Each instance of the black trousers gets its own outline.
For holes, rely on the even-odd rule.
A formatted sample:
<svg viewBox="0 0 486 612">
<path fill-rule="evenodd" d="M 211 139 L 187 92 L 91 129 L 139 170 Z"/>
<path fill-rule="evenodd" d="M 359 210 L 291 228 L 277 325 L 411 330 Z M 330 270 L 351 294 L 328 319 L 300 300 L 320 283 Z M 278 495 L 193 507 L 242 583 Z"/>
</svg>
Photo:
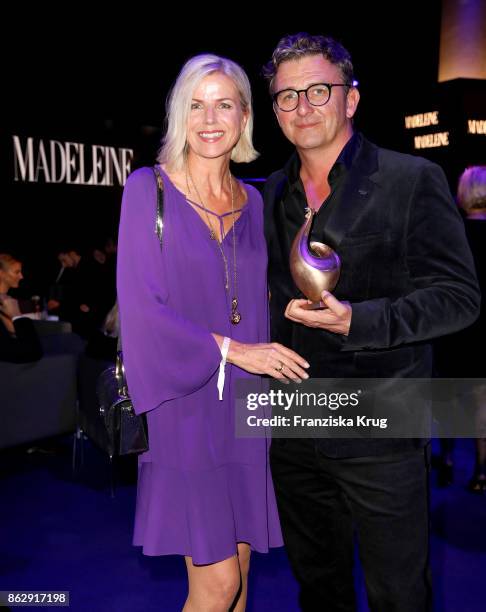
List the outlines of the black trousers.
<svg viewBox="0 0 486 612">
<path fill-rule="evenodd" d="M 353 562 L 354 532 L 357 532 L 360 559 L 364 572 L 369 605 L 372 612 L 423 612 L 431 610 L 431 589 L 428 562 L 429 518 L 428 511 L 429 501 L 428 488 L 429 458 L 428 447 L 382 456 L 334 459 L 324 456 L 313 439 L 274 439 L 272 443 L 270 455 L 273 477 L 284 538 L 291 566 L 300 586 L 300 607 L 307 612 L 353 612 L 356 608 L 353 578 Z"/>
</svg>

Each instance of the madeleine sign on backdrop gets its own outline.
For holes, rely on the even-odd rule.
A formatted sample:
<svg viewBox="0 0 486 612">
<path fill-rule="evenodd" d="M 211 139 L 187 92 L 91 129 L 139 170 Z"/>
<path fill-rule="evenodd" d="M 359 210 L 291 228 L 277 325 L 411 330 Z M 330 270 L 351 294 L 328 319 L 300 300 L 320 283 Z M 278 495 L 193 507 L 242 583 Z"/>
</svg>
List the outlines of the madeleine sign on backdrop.
<svg viewBox="0 0 486 612">
<path fill-rule="evenodd" d="M 81 143 L 53 140 L 45 141 L 31 137 L 23 138 L 13 134 L 14 181 L 28 182 L 61 183 L 77 185 L 105 186 L 124 185 L 131 170 L 131 164 L 134 154 L 132 149 L 98 145 L 87 145 Z"/>
</svg>

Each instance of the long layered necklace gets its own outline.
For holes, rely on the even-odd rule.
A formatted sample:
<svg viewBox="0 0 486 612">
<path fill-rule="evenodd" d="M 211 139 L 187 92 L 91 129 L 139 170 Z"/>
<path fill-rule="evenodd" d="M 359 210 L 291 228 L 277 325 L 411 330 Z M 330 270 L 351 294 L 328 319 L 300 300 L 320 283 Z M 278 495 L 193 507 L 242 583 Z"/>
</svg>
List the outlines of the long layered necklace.
<svg viewBox="0 0 486 612">
<path fill-rule="evenodd" d="M 233 292 L 233 296 L 231 300 L 231 308 L 230 321 L 233 325 L 237 325 L 241 320 L 241 315 L 238 310 L 237 287 L 237 270 L 236 249 L 235 226 L 234 198 L 233 183 L 231 173 L 230 172 L 229 177 L 231 200 L 233 251 L 233 269 L 234 273 Z M 206 207 L 203 200 L 200 195 L 196 184 L 191 174 L 188 164 L 186 164 L 186 182 L 189 192 L 190 190 L 188 180 L 189 177 L 201 205 L 204 211 L 209 229 L 210 239 L 215 241 L 220 251 L 224 266 L 225 276 L 225 288 L 228 294 L 230 289 L 229 276 L 229 268 L 227 258 L 224 252 L 222 241 L 223 235 L 219 241 L 215 232 Z"/>
</svg>

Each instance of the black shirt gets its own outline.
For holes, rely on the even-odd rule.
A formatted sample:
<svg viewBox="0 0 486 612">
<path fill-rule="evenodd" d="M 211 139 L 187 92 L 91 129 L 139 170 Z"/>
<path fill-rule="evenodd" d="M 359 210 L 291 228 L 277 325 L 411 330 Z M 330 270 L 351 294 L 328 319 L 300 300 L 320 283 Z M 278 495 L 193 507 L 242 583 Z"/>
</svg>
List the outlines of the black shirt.
<svg viewBox="0 0 486 612">
<path fill-rule="evenodd" d="M 362 143 L 362 137 L 360 133 L 354 133 L 345 145 L 331 169 L 327 178 L 331 191 L 317 213 L 312 232 L 310 238 L 314 237 L 315 230 L 319 228 L 319 240 L 326 242 L 332 246 L 332 239 L 326 238 L 325 225 L 334 206 L 340 195 L 340 188 L 344 182 L 343 178 L 350 169 Z M 283 199 L 285 203 L 285 211 L 289 241 L 292 243 L 295 236 L 305 221 L 305 210 L 308 206 L 305 190 L 300 175 L 301 164 L 298 154 L 295 152 L 284 167 L 284 172 L 289 182 L 283 193 Z"/>
</svg>

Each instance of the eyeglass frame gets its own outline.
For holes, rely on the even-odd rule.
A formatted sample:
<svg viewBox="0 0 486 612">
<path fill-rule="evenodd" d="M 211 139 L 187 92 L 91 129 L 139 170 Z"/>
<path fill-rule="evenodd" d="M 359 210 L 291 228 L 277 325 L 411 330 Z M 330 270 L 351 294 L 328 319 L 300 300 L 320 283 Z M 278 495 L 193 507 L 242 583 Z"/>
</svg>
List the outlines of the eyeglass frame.
<svg viewBox="0 0 486 612">
<path fill-rule="evenodd" d="M 331 83 L 320 82 L 309 85 L 306 89 L 297 90 L 292 88 L 285 88 L 276 92 L 272 96 L 272 100 L 275 105 L 283 112 L 292 112 L 297 109 L 300 101 L 300 94 L 305 93 L 306 100 L 311 106 L 320 107 L 326 105 L 329 101 L 331 97 L 332 92 L 332 88 L 336 86 L 349 87 L 349 88 L 353 87 L 353 84 L 345 83 Z M 318 85 L 322 85 L 326 86 L 329 90 L 329 95 L 327 99 L 324 103 L 320 104 L 315 104 L 310 101 L 307 94 L 310 89 Z M 277 100 L 277 96 L 285 91 L 292 91 L 297 93 L 296 104 L 294 108 L 286 110 L 281 108 L 278 104 Z"/>
</svg>

